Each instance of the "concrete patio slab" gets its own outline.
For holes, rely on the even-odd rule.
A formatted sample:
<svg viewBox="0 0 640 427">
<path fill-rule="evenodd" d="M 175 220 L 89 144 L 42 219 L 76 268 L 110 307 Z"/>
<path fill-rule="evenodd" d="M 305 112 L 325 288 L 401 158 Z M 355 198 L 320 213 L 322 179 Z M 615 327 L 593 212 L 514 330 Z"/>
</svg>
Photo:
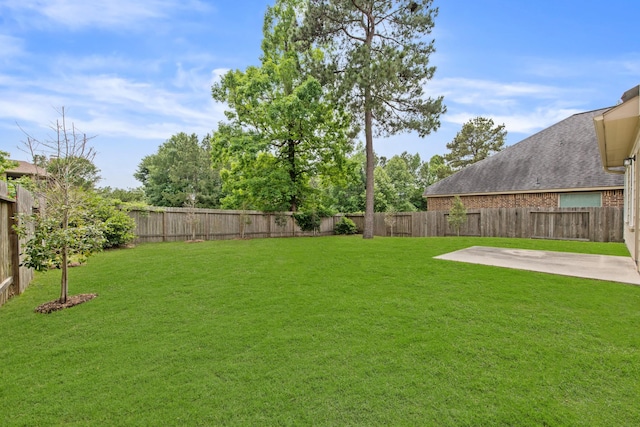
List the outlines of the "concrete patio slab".
<svg viewBox="0 0 640 427">
<path fill-rule="evenodd" d="M 438 259 L 487 265 L 516 269 L 593 279 L 640 285 L 640 276 L 633 261 L 630 257 L 570 253 L 545 251 L 474 246 L 468 248 L 434 257 Z"/>
</svg>

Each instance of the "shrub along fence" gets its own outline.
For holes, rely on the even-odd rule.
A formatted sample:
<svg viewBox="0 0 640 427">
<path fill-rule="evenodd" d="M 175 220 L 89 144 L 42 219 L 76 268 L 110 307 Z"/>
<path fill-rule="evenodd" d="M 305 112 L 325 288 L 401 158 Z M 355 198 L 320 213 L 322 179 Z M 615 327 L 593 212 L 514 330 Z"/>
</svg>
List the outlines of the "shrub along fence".
<svg viewBox="0 0 640 427">
<path fill-rule="evenodd" d="M 353 220 L 361 232 L 364 224 L 364 214 L 349 214 L 323 218 L 318 232 L 303 232 L 296 224 L 291 213 L 267 213 L 256 211 L 236 211 L 182 208 L 158 208 L 151 211 L 133 211 L 129 213 L 136 221 L 135 237 L 137 243 L 189 240 L 212 240 L 246 238 L 295 237 L 332 234 L 336 223 L 344 216 Z M 605 242 L 623 242 L 623 208 L 601 208 L 551 208 L 547 209 L 525 208 L 483 209 L 467 210 L 467 222 L 460 227 L 460 236 L 510 237 L 579 240 Z M 374 236 L 421 237 L 450 236 L 457 235 L 447 222 L 448 211 L 430 211 L 407 213 L 375 213 L 374 218 Z"/>
<path fill-rule="evenodd" d="M 6 182 L 0 180 L 0 306 L 4 304 L 11 296 L 20 294 L 27 288 L 33 277 L 33 270 L 25 267 L 20 267 L 21 260 L 20 251 L 21 240 L 19 240 L 17 235 L 12 228 L 16 214 L 23 213 L 31 213 L 33 206 L 33 198 L 30 192 L 18 186 L 16 190 L 16 195 L 15 199 L 9 197 Z"/>
</svg>

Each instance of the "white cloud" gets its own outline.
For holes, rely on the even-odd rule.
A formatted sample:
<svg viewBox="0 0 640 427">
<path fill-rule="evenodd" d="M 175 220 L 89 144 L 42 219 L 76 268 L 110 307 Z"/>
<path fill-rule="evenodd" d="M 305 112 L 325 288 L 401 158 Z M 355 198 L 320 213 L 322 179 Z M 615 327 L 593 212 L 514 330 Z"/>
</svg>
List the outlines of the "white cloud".
<svg viewBox="0 0 640 427">
<path fill-rule="evenodd" d="M 55 95 L 24 93 L 14 93 L 6 98 L 0 99 L 0 118 L 7 118 L 1 122 L 9 123 L 9 127 L 15 127 L 16 123 L 26 127 L 30 124 L 36 123 L 40 127 L 45 127 L 57 116 L 56 109 L 64 104 L 64 98 Z"/>
<path fill-rule="evenodd" d="M 539 99 L 556 99 L 567 91 L 565 89 L 553 86 L 521 82 L 506 83 L 487 80 L 460 78 L 446 78 L 442 79 L 435 79 L 427 85 L 429 94 L 441 94 L 448 98 L 455 99 L 455 102 L 462 103 L 500 103 L 506 100 L 510 100 L 525 97 Z"/>
<path fill-rule="evenodd" d="M 210 84 L 212 85 L 215 83 L 219 82 L 224 75 L 230 71 L 230 69 L 226 68 L 216 68 L 211 71 L 211 77 Z"/>
<path fill-rule="evenodd" d="M 497 124 L 504 124 L 508 132 L 530 134 L 542 129 L 550 126 L 574 114 L 582 112 L 582 110 L 564 108 L 552 106 L 540 107 L 530 111 L 521 111 L 510 114 L 487 114 L 482 116 L 490 118 Z M 467 122 L 479 114 L 467 112 L 460 112 L 454 114 L 446 115 L 445 121 L 456 124 L 461 125 Z"/>
<path fill-rule="evenodd" d="M 522 82 L 500 82 L 488 80 L 457 78 L 435 79 L 429 86 L 429 91 L 433 96 L 438 93 L 444 95 L 448 111 L 442 118 L 443 123 L 450 123 L 460 126 L 475 117 L 480 116 L 491 118 L 496 124 L 505 124 L 508 132 L 513 133 L 531 134 L 579 112 L 585 111 L 579 107 L 582 103 L 580 93 L 574 89 L 569 89 L 550 85 Z"/>
<path fill-rule="evenodd" d="M 103 73 L 107 70 L 126 70 L 137 69 L 143 67 L 149 69 L 152 65 L 147 62 L 144 63 L 136 62 L 129 58 L 126 58 L 120 55 L 98 55 L 96 54 L 78 57 L 64 54 L 55 57 L 55 62 L 52 68 L 59 70 L 68 70 L 71 63 L 73 68 L 74 72 L 86 72 L 98 70 Z"/>
<path fill-rule="evenodd" d="M 24 46 L 24 42 L 22 39 L 9 35 L 4 34 L 0 34 L 0 60 L 12 58 L 17 56 L 23 54 Z"/>
<path fill-rule="evenodd" d="M 586 57 L 555 59 L 549 58 L 525 58 L 521 60 L 526 64 L 522 68 L 529 77 L 555 81 L 556 85 L 564 81 L 570 86 L 575 87 L 584 84 L 583 92 L 596 96 L 602 90 L 609 94 L 613 88 L 622 82 L 628 81 L 631 76 L 636 81 L 640 81 L 640 54 L 635 52 L 623 55 Z"/>
<path fill-rule="evenodd" d="M 611 64 L 614 67 L 620 70 L 622 73 L 635 76 L 640 83 L 640 55 L 637 54 Z"/>
<path fill-rule="evenodd" d="M 183 67 L 182 63 L 178 63 L 175 77 L 173 81 L 174 86 L 181 89 L 188 89 L 196 93 L 209 93 L 215 77 L 213 77 L 207 73 L 203 72 L 204 68 L 203 66 L 192 67 L 187 69 Z"/>
<path fill-rule="evenodd" d="M 197 0 L 180 1 L 176 0 L 141 0 L 137 1 L 123 0 L 96 1 L 78 0 L 9 0 L 0 5 L 12 10 L 14 19 L 26 25 L 27 23 L 45 25 L 43 22 L 35 22 L 28 17 L 39 16 L 50 22 L 55 22 L 71 29 L 90 28 L 123 28 L 131 27 L 143 21 L 170 18 L 175 12 L 181 10 L 202 11 L 210 8 L 205 2 Z"/>
<path fill-rule="evenodd" d="M 0 100 L 0 123 L 4 123 L 4 128 L 11 128 L 17 122 L 27 129 L 41 129 L 58 116 L 55 109 L 64 106 L 69 109 L 70 117 L 84 133 L 110 136 L 120 136 L 139 139 L 165 140 L 174 133 L 182 131 L 202 135 L 211 131 L 223 117 L 224 106 L 213 101 L 207 88 L 213 76 L 204 70 L 199 74 L 193 71 L 193 79 L 201 83 L 192 88 L 172 90 L 173 85 L 168 88 L 147 82 L 143 82 L 114 75 L 70 75 L 57 78 L 37 80 L 13 78 L 0 75 L 0 88 L 4 96 Z"/>
</svg>

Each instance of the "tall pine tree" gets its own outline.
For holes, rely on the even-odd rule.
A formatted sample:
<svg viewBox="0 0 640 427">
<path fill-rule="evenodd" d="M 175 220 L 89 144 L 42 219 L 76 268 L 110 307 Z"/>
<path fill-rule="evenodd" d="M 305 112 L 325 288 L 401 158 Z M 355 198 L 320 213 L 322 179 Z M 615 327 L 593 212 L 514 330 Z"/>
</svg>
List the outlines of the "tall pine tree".
<svg viewBox="0 0 640 427">
<path fill-rule="evenodd" d="M 382 0 L 310 0 L 307 11 L 303 38 L 326 50 L 321 78 L 333 83 L 334 94 L 337 101 L 346 106 L 364 128 L 366 160 L 366 190 L 364 238 L 373 238 L 374 187 L 374 166 L 373 136 L 388 136 L 405 131 L 414 131 L 423 137 L 438 128 L 440 115 L 445 112 L 442 97 L 434 99 L 424 96 L 424 86 L 434 75 L 435 67 L 429 64 L 429 57 L 434 51 L 434 41 L 426 39 L 433 27 L 438 8 L 432 8 L 432 0 L 406 0 L 402 1 Z"/>
<path fill-rule="evenodd" d="M 497 126 L 491 118 L 477 117 L 465 123 L 462 128 L 451 142 L 445 146 L 451 151 L 443 156 L 453 173 L 469 165 L 484 159 L 495 153 L 500 151 L 504 148 L 507 132 L 504 124 Z"/>
</svg>

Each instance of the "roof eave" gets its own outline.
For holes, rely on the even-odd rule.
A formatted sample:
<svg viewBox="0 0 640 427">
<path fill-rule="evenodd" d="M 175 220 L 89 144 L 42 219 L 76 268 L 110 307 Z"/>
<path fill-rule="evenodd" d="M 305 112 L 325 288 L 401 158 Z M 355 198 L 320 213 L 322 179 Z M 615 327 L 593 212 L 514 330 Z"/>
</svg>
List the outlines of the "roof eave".
<svg viewBox="0 0 640 427">
<path fill-rule="evenodd" d="M 640 135 L 640 96 L 636 96 L 594 118 L 594 123 L 603 167 L 607 172 L 620 173 L 620 171 L 610 169 L 624 167 L 624 160 L 628 157 Z"/>
</svg>

